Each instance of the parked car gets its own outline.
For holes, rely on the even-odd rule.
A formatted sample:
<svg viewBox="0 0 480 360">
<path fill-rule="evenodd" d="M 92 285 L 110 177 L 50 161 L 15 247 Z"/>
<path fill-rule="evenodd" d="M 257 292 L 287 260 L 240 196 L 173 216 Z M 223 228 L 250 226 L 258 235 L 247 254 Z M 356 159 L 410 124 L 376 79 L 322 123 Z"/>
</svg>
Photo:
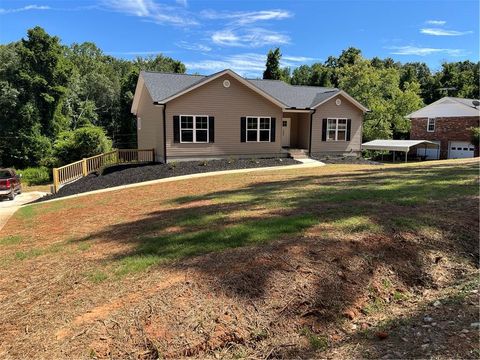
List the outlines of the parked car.
<svg viewBox="0 0 480 360">
<path fill-rule="evenodd" d="M 11 169 L 0 169 L 0 197 L 7 197 L 11 200 L 14 200 L 15 196 L 22 192 L 21 179 L 21 175 L 16 174 L 15 170 Z"/>
</svg>

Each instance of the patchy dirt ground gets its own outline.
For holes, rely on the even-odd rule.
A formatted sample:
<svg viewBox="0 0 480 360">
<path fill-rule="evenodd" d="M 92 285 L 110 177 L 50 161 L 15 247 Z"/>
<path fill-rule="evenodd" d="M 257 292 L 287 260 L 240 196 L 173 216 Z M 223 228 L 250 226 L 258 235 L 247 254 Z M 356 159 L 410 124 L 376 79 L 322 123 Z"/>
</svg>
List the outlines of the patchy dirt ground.
<svg viewBox="0 0 480 360">
<path fill-rule="evenodd" d="M 286 170 L 268 174 L 229 175 L 134 189 L 27 207 L 15 215 L 0 236 L 0 358 L 9 358 L 201 358 L 478 358 L 479 323 L 478 272 L 478 161 L 459 161 L 395 167 L 356 165 L 331 165 L 298 173 Z"/>
</svg>

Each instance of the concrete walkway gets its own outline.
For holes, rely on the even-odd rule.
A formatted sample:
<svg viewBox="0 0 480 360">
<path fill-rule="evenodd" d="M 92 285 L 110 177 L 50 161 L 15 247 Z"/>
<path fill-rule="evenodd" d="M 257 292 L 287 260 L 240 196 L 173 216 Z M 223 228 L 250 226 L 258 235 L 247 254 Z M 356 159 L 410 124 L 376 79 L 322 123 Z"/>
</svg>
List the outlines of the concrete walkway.
<svg viewBox="0 0 480 360">
<path fill-rule="evenodd" d="M 34 201 L 41 197 L 45 196 L 48 193 L 37 191 L 28 192 L 17 195 L 13 201 L 5 199 L 0 199 L 0 232 L 4 226 L 10 218 L 21 206 Z"/>
<path fill-rule="evenodd" d="M 228 174 L 247 173 L 261 171 L 272 171 L 296 169 L 300 170 L 302 169 L 318 167 L 326 165 L 325 163 L 309 158 L 307 159 L 296 159 L 302 164 L 269 167 L 257 168 L 241 169 L 217 171 L 212 172 L 192 174 L 160 179 L 124 185 L 102 189 L 77 194 L 48 200 L 42 202 L 40 203 L 45 203 L 81 197 L 96 194 L 144 186 L 177 181 L 196 178 Z"/>
</svg>

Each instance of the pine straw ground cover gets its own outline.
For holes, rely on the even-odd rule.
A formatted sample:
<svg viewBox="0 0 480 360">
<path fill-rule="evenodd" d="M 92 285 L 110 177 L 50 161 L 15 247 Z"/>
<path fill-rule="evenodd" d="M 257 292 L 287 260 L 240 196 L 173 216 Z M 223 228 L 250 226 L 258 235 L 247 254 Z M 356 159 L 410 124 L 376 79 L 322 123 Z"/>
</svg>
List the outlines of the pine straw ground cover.
<svg viewBox="0 0 480 360">
<path fill-rule="evenodd" d="M 218 358 L 383 357 L 408 357 L 465 358 L 478 357 L 478 331 L 460 332 L 478 319 L 478 299 L 473 291 L 478 285 L 478 160 L 383 166 L 357 165 L 329 165 L 321 168 L 219 176 L 174 182 L 28 206 L 17 212 L 0 234 L 0 358 Z M 436 328 L 427 328 L 422 323 L 423 315 L 435 311 Z M 431 307 L 436 299 L 441 299 L 442 306 Z"/>
</svg>

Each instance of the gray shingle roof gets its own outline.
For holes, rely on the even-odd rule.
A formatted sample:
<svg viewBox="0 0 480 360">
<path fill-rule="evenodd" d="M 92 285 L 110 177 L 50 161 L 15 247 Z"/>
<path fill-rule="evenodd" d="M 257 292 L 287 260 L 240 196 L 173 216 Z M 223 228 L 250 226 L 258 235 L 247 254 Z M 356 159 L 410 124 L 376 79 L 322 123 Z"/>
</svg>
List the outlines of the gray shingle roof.
<svg viewBox="0 0 480 360">
<path fill-rule="evenodd" d="M 291 85 L 279 80 L 246 79 L 250 82 L 271 96 L 279 100 L 290 107 L 303 108 L 309 108 L 331 96 L 340 90 L 334 88 L 330 88 L 307 86 L 297 86 Z"/>
<path fill-rule="evenodd" d="M 330 88 L 307 86 L 294 86 L 279 80 L 245 79 L 261 90 L 289 107 L 301 109 L 313 107 L 313 106 L 330 97 L 341 90 L 334 88 Z M 141 74 L 145 82 L 145 84 L 154 102 L 160 102 L 205 80 L 211 76 L 166 73 L 142 71 Z"/>
<path fill-rule="evenodd" d="M 165 73 L 142 71 L 141 74 L 145 82 L 145 84 L 154 102 L 160 102 L 165 99 L 192 86 L 201 81 L 205 78 L 205 76 L 170 73 Z"/>
<path fill-rule="evenodd" d="M 444 97 L 431 104 L 428 105 L 406 116 L 408 118 L 426 118 L 430 117 L 434 118 L 439 117 L 459 117 L 480 116 L 480 109 L 476 108 L 472 102 L 476 99 L 469 99 L 449 97 Z"/>
</svg>

